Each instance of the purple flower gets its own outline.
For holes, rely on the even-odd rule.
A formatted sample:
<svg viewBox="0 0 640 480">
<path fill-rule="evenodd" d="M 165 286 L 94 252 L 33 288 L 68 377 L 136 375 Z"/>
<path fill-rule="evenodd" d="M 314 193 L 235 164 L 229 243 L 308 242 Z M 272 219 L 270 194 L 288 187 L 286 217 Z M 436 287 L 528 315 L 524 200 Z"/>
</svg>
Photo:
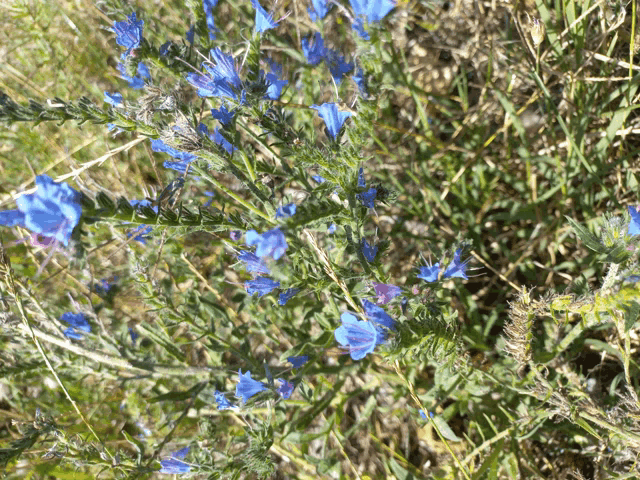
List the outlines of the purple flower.
<svg viewBox="0 0 640 480">
<path fill-rule="evenodd" d="M 301 356 L 293 356 L 287 357 L 287 359 L 293 366 L 293 368 L 299 368 L 303 366 L 304 364 L 308 362 L 310 356 L 304 355 Z"/>
<path fill-rule="evenodd" d="M 628 210 L 631 216 L 631 220 L 628 227 L 628 235 L 632 235 L 632 236 L 640 234 L 640 214 L 636 208 L 632 206 L 628 206 Z"/>
<path fill-rule="evenodd" d="M 329 135 L 335 140 L 344 123 L 353 113 L 349 112 L 339 111 L 335 103 L 326 103 L 321 105 L 312 105 L 311 108 L 317 110 L 319 115 L 325 122 Z"/>
<path fill-rule="evenodd" d="M 171 454 L 171 456 L 160 461 L 162 467 L 159 473 L 170 474 L 181 474 L 190 472 L 191 466 L 181 460 L 189 453 L 190 447 L 186 447 Z"/>
<path fill-rule="evenodd" d="M 391 284 L 385 284 L 373 282 L 373 286 L 377 297 L 378 303 L 383 304 L 383 305 L 388 303 L 394 298 L 402 293 L 401 288 Z"/>
<path fill-rule="evenodd" d="M 243 375 L 240 368 L 239 373 L 239 380 L 237 386 L 235 396 L 242 399 L 245 404 L 249 399 L 249 398 L 262 391 L 266 390 L 265 385 L 261 382 L 252 379 L 250 370 Z"/>
<path fill-rule="evenodd" d="M 235 230 L 230 232 L 230 239 L 235 242 L 237 242 L 241 239 L 242 235 L 242 232 L 237 230 Z"/>
<path fill-rule="evenodd" d="M 378 249 L 378 247 L 373 245 L 369 245 L 366 239 L 363 238 L 361 244 L 361 249 L 362 253 L 368 262 L 373 262 L 375 259 Z"/>
<path fill-rule="evenodd" d="M 246 234 L 246 242 L 248 246 L 257 245 L 256 254 L 259 258 L 271 257 L 275 260 L 277 260 L 283 256 L 288 247 L 284 233 L 277 227 L 262 234 L 258 234 L 255 230 L 249 230 Z"/>
<path fill-rule="evenodd" d="M 285 380 L 281 379 L 278 379 L 281 384 L 281 385 L 277 390 L 277 391 L 283 398 L 284 400 L 289 399 L 293 392 L 294 388 L 294 384 Z"/>
<path fill-rule="evenodd" d="M 256 11 L 254 31 L 257 33 L 262 33 L 270 29 L 275 28 L 278 22 L 274 22 L 272 14 L 267 13 L 257 0 L 251 0 L 252 5 Z"/>
<path fill-rule="evenodd" d="M 127 21 L 119 22 L 114 22 L 113 30 L 116 34 L 116 43 L 128 49 L 127 50 L 124 55 L 128 56 L 134 49 L 139 47 L 142 40 L 142 29 L 144 24 L 143 20 L 136 21 L 136 13 L 134 12 L 129 16 Z"/>
<path fill-rule="evenodd" d="M 233 120 L 236 111 L 229 111 L 226 106 L 227 105 L 222 105 L 220 109 L 212 109 L 211 112 L 212 118 L 219 120 L 224 127 L 230 125 Z"/>
<path fill-rule="evenodd" d="M 438 278 L 440 267 L 439 261 L 437 264 L 420 267 L 420 274 L 416 277 L 431 283 L 438 281 Z"/>
<path fill-rule="evenodd" d="M 80 194 L 66 183 L 55 183 L 48 175 L 38 175 L 35 180 L 36 186 L 36 193 L 23 195 L 16 199 L 17 210 L 0 211 L 0 224 L 8 227 L 19 226 L 26 228 L 47 239 L 47 244 L 57 241 L 67 245 L 73 230 L 80 220 L 82 213 L 82 208 L 80 202 Z"/>
<path fill-rule="evenodd" d="M 275 281 L 268 277 L 258 277 L 250 281 L 246 281 L 244 285 L 247 292 L 251 295 L 257 293 L 259 298 L 267 294 L 276 288 L 280 286 L 279 282 Z"/>
<path fill-rule="evenodd" d="M 112 93 L 105 91 L 104 92 L 104 100 L 105 102 L 114 106 L 119 106 L 122 104 L 123 98 L 121 94 L 117 92 Z"/>
<path fill-rule="evenodd" d="M 287 218 L 293 216 L 296 212 L 296 206 L 293 202 L 283 206 L 277 209 L 275 217 L 278 218 Z"/>
<path fill-rule="evenodd" d="M 238 254 L 237 257 L 240 261 L 244 262 L 246 266 L 246 270 L 251 273 L 261 274 L 268 275 L 271 273 L 268 267 L 263 263 L 259 257 L 250 252 L 241 250 Z"/>
<path fill-rule="evenodd" d="M 369 353 L 373 352 L 375 346 L 383 341 L 377 328 L 371 322 L 358 320 L 356 316 L 350 313 L 346 312 L 341 315 L 342 325 L 335 330 L 335 340 L 343 346 L 348 347 L 350 355 L 353 360 L 359 360 L 365 357 Z"/>
<path fill-rule="evenodd" d="M 70 338 L 80 340 L 83 338 L 82 332 L 90 333 L 91 329 L 90 325 L 84 315 L 80 313 L 75 314 L 71 312 L 67 312 L 61 315 L 60 320 L 67 323 L 71 326 L 64 331 L 64 335 Z"/>
<path fill-rule="evenodd" d="M 207 26 L 209 30 L 209 39 L 213 41 L 216 37 L 215 33 L 217 29 L 216 29 L 214 20 L 213 11 L 219 0 L 203 0 L 203 8 L 205 13 Z"/>
<path fill-rule="evenodd" d="M 375 201 L 377 194 L 377 190 L 374 186 L 368 189 L 368 190 L 355 195 L 365 207 L 370 208 L 375 208 Z"/>
<path fill-rule="evenodd" d="M 290 299 L 298 293 L 300 292 L 300 289 L 296 288 L 289 288 L 289 289 L 279 295 L 279 299 L 278 302 L 280 306 L 284 306 Z"/>
<path fill-rule="evenodd" d="M 308 7 L 308 11 L 311 21 L 315 21 L 319 19 L 324 19 L 328 13 L 330 8 L 330 4 L 328 4 L 327 0 L 312 0 L 312 7 Z"/>
<path fill-rule="evenodd" d="M 216 390 L 214 394 L 215 399 L 217 403 L 217 409 L 220 410 L 233 409 L 237 408 L 237 407 L 231 404 L 228 400 L 223 393 Z"/>
</svg>

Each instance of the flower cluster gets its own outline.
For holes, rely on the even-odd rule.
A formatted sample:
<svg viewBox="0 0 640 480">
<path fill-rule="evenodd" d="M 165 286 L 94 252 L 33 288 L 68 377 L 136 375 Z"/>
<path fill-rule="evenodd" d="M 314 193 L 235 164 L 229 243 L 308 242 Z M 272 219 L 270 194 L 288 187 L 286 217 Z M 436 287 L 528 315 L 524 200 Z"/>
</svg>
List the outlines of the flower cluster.
<svg viewBox="0 0 640 480">
<path fill-rule="evenodd" d="M 446 268 L 442 269 L 441 270 L 439 262 L 433 265 L 429 265 L 420 267 L 420 273 L 416 277 L 431 283 L 436 282 L 442 279 L 453 278 L 459 278 L 468 279 L 466 273 L 466 269 L 469 262 L 470 258 L 464 261 L 461 261 L 461 250 L 459 249 L 454 252 L 454 258 Z"/>
</svg>

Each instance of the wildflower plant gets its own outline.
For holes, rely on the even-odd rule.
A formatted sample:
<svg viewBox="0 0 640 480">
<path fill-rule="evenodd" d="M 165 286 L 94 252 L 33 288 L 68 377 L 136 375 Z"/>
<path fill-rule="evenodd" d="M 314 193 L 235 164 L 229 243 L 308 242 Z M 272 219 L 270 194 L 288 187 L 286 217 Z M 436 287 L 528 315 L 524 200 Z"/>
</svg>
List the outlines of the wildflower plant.
<svg viewBox="0 0 640 480">
<path fill-rule="evenodd" d="M 0 118 L 14 149 L 0 165 L 5 181 L 0 189 L 0 402 L 13 419 L 0 443 L 0 462 L 12 475 L 85 476 L 145 478 L 163 474 L 199 478 L 339 477 L 462 478 L 568 475 L 577 463 L 624 479 L 635 473 L 640 440 L 636 352 L 638 347 L 640 218 L 633 164 L 636 84 L 625 77 L 601 83 L 630 58 L 615 42 L 634 37 L 624 20 L 614 24 L 604 5 L 590 6 L 601 14 L 597 23 L 570 1 L 563 2 L 558 19 L 540 2 L 536 5 L 551 45 L 539 35 L 532 49 L 518 19 L 502 4 L 486 10 L 486 28 L 502 40 L 472 50 L 453 34 L 475 23 L 458 7 L 401 5 L 391 1 L 309 2 L 305 7 L 248 2 L 189 1 L 154 11 L 140 1 L 136 12 L 122 1 L 101 2 L 103 28 L 74 29 L 108 37 L 90 44 L 100 68 L 81 84 L 87 91 L 25 101 L 28 84 L 2 83 Z M 458 67 L 435 77 L 453 78 L 445 89 L 423 84 L 412 36 L 418 35 Z M 58 155 L 48 161 L 31 147 L 38 137 L 55 139 Z M 529 110 L 545 118 L 543 133 L 525 122 Z M 582 70 L 577 77 L 563 51 L 574 48 Z M 42 257 L 39 248 L 54 245 L 65 254 Z M 567 462 L 563 450 L 580 457 L 580 462 Z M 32 233 L 30 245 L 20 239 L 25 229 Z M 612 70 L 593 71 L 596 60 Z M 502 78 L 512 68 L 517 82 Z"/>
</svg>

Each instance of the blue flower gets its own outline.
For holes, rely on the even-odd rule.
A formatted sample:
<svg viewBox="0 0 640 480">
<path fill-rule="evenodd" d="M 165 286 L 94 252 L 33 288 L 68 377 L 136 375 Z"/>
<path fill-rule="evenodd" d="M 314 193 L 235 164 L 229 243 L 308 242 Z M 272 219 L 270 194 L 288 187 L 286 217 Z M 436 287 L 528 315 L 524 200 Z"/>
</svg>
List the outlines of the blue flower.
<svg viewBox="0 0 640 480">
<path fill-rule="evenodd" d="M 369 36 L 364 27 L 364 21 L 370 24 L 375 23 L 379 23 L 395 6 L 394 0 L 350 0 L 356 19 L 353 27 L 363 39 L 369 40 Z"/>
<path fill-rule="evenodd" d="M 361 94 L 365 95 L 368 93 L 367 90 L 367 80 L 362 69 L 358 68 L 356 72 L 352 77 L 358 88 L 361 93 Z"/>
<path fill-rule="evenodd" d="M 343 76 L 348 73 L 352 71 L 354 67 L 353 63 L 347 62 L 344 57 L 337 52 L 329 49 L 326 49 L 325 61 L 336 84 L 340 84 Z"/>
<path fill-rule="evenodd" d="M 319 175 L 313 175 L 312 178 L 314 181 L 320 184 L 325 183 L 327 180 L 323 177 Z"/>
<path fill-rule="evenodd" d="M 280 306 L 284 306 L 288 301 L 289 300 L 298 293 L 300 292 L 300 289 L 296 288 L 289 288 L 289 289 L 279 295 L 279 299 L 278 302 Z"/>
<path fill-rule="evenodd" d="M 420 410 L 419 412 L 420 416 L 424 419 L 427 419 L 427 415 L 425 411 L 424 410 Z M 434 414 L 433 412 L 429 412 L 429 416 L 430 418 L 434 418 Z"/>
<path fill-rule="evenodd" d="M 378 331 L 380 341 L 385 339 L 387 330 L 395 330 L 394 321 L 382 308 L 372 303 L 365 299 L 362 301 L 366 317 L 375 326 Z"/>
<path fill-rule="evenodd" d="M 246 264 L 246 270 L 251 273 L 254 273 L 268 275 L 271 273 L 268 267 L 263 263 L 259 257 L 250 252 L 241 250 L 237 256 L 238 259 Z"/>
<path fill-rule="evenodd" d="M 132 50 L 139 47 L 142 40 L 142 29 L 144 24 L 143 20 L 136 21 L 136 13 L 134 12 L 129 16 L 127 21 L 119 22 L 114 23 L 113 31 L 116 33 L 116 40 L 117 44 L 127 48 L 125 55 L 126 56 L 130 54 Z"/>
<path fill-rule="evenodd" d="M 351 313 L 346 312 L 341 315 L 342 325 L 335 330 L 335 337 L 337 342 L 344 346 L 349 348 L 350 355 L 353 360 L 360 360 L 373 351 L 376 345 L 382 342 L 378 329 L 370 321 L 360 321 Z"/>
<path fill-rule="evenodd" d="M 187 74 L 187 81 L 199 90 L 197 92 L 200 97 L 227 97 L 238 101 L 238 94 L 243 88 L 242 82 L 236 70 L 232 57 L 223 53 L 218 47 L 209 51 L 214 63 L 213 66 L 206 64 L 203 65 L 209 75 L 203 75 L 191 73 Z"/>
<path fill-rule="evenodd" d="M 394 298 L 402 293 L 402 289 L 394 285 L 390 284 L 385 284 L 373 282 L 373 286 L 378 299 L 378 303 L 383 304 L 387 304 Z"/>
<path fill-rule="evenodd" d="M 296 206 L 293 202 L 278 208 L 276 212 L 276 218 L 287 218 L 293 216 L 296 212 Z"/>
<path fill-rule="evenodd" d="M 328 234 L 332 234 L 336 232 L 337 227 L 335 223 L 331 223 L 328 228 L 327 231 Z"/>
<path fill-rule="evenodd" d="M 373 245 L 369 245 L 366 239 L 363 238 L 361 244 L 361 249 L 362 253 L 368 262 L 373 262 L 375 259 L 378 249 L 378 247 Z"/>
<path fill-rule="evenodd" d="M 195 25 L 192 25 L 186 34 L 186 38 L 191 47 L 193 45 L 195 37 Z"/>
<path fill-rule="evenodd" d="M 328 13 L 330 8 L 330 4 L 328 4 L 327 0 L 311 0 L 312 6 L 308 8 L 308 11 L 311 21 L 315 21 L 319 19 L 324 19 Z"/>
<path fill-rule="evenodd" d="M 232 154 L 236 150 L 234 146 L 220 133 L 218 125 L 214 130 L 214 134 L 210 137 L 213 142 L 221 146 L 227 153 Z"/>
<path fill-rule="evenodd" d="M 104 100 L 105 102 L 114 106 L 118 106 L 122 104 L 123 98 L 121 94 L 117 92 L 112 93 L 105 91 L 104 92 Z"/>
<path fill-rule="evenodd" d="M 80 194 L 66 183 L 55 183 L 48 175 L 40 175 L 35 178 L 36 188 L 35 193 L 23 195 L 16 199 L 17 210 L 0 211 L 0 224 L 8 227 L 19 226 L 26 228 L 48 240 L 62 242 L 66 247 L 74 229 L 80 220 L 82 213 L 82 208 L 80 202 Z"/>
<path fill-rule="evenodd" d="M 352 114 L 351 112 L 339 111 L 335 103 L 325 103 L 321 105 L 312 105 L 311 108 L 317 110 L 319 115 L 325 122 L 329 135 L 335 140 L 343 125 L 347 118 L 349 118 Z"/>
<path fill-rule="evenodd" d="M 313 66 L 317 65 L 323 61 L 326 54 L 326 50 L 324 45 L 324 41 L 321 34 L 318 32 L 316 32 L 313 42 L 311 42 L 310 38 L 303 38 L 301 41 L 301 45 L 305 58 L 309 64 Z"/>
<path fill-rule="evenodd" d="M 82 313 L 75 314 L 71 312 L 67 312 L 61 315 L 60 320 L 67 323 L 71 326 L 64 331 L 64 335 L 70 338 L 80 340 L 83 338 L 82 332 L 90 333 L 91 329 L 90 325 L 85 317 Z"/>
<path fill-rule="evenodd" d="M 310 356 L 304 355 L 301 356 L 293 356 L 287 357 L 287 359 L 293 366 L 293 368 L 299 368 L 303 366 L 304 364 L 308 362 Z"/>
<path fill-rule="evenodd" d="M 160 461 L 162 467 L 159 473 L 170 474 L 181 474 L 190 472 L 191 466 L 181 460 L 189 453 L 190 447 L 186 447 L 171 454 L 171 456 Z"/>
<path fill-rule="evenodd" d="M 284 233 L 277 227 L 262 234 L 258 234 L 255 230 L 249 230 L 246 234 L 246 242 L 248 246 L 257 245 L 256 254 L 259 258 L 271 257 L 275 260 L 277 260 L 283 256 L 288 247 Z"/>
<path fill-rule="evenodd" d="M 272 100 L 278 100 L 282 93 L 283 88 L 288 84 L 288 80 L 280 80 L 276 74 L 272 73 L 267 73 L 264 78 L 267 86 L 267 90 L 264 96 L 265 99 Z"/>
<path fill-rule="evenodd" d="M 217 410 L 236 409 L 237 407 L 233 405 L 232 405 L 224 395 L 223 393 L 216 390 L 214 394 L 215 399 L 217 403 Z"/>
<path fill-rule="evenodd" d="M 142 224 L 138 226 L 138 227 L 131 231 L 127 232 L 127 238 L 134 236 L 134 240 L 139 242 L 143 244 L 146 244 L 149 238 L 149 234 L 152 230 L 152 227 L 147 225 Z"/>
<path fill-rule="evenodd" d="M 129 328 L 128 331 L 130 335 L 131 341 L 133 346 L 135 346 L 136 342 L 139 337 L 139 334 L 134 331 L 133 328 Z"/>
<path fill-rule="evenodd" d="M 220 121 L 223 126 L 229 126 L 233 120 L 236 111 L 229 111 L 226 106 L 227 105 L 222 105 L 220 109 L 212 109 L 211 112 L 212 117 L 217 120 Z"/>
<path fill-rule="evenodd" d="M 257 33 L 262 33 L 270 29 L 274 28 L 277 24 L 273 19 L 273 15 L 267 13 L 257 0 L 251 0 L 252 5 L 255 9 L 256 13 L 254 31 Z"/>
<path fill-rule="evenodd" d="M 438 281 L 438 277 L 440 269 L 440 263 L 435 263 L 437 264 L 420 267 L 420 274 L 416 277 L 431 283 Z"/>
<path fill-rule="evenodd" d="M 126 68 L 124 64 L 118 62 L 117 69 L 121 74 L 121 77 L 128 82 L 130 88 L 137 89 L 142 89 L 144 86 L 144 79 L 151 79 L 150 73 L 147 67 L 141 61 L 137 67 L 137 75 L 134 77 L 127 75 Z"/>
<path fill-rule="evenodd" d="M 628 206 L 628 210 L 631 216 L 631 220 L 628 227 L 628 235 L 640 235 L 640 213 L 634 206 Z"/>
<path fill-rule="evenodd" d="M 461 262 L 461 250 L 459 249 L 454 252 L 454 258 L 447 268 L 444 270 L 443 278 L 461 278 L 468 279 L 466 273 L 466 269 L 469 262 L 470 258 L 463 262 Z"/>
<path fill-rule="evenodd" d="M 203 0 L 203 8 L 205 13 L 207 26 L 209 30 L 209 39 L 213 41 L 216 37 L 215 32 L 217 31 L 214 20 L 213 11 L 219 0 Z"/>
<path fill-rule="evenodd" d="M 235 396 L 242 399 L 245 404 L 249 399 L 249 398 L 262 391 L 266 390 L 265 385 L 261 382 L 252 379 L 250 370 L 243 375 L 240 368 L 239 373 L 239 380 L 237 386 Z"/>
<path fill-rule="evenodd" d="M 258 277 L 250 281 L 246 281 L 244 285 L 247 292 L 252 296 L 255 292 L 260 297 L 269 293 L 281 285 L 279 282 L 275 281 L 268 277 Z"/>
<path fill-rule="evenodd" d="M 188 164 L 197 159 L 196 155 L 187 152 L 181 151 L 167 145 L 161 139 L 156 139 L 151 142 L 152 151 L 166 153 L 180 161 L 176 162 L 164 162 L 163 167 L 173 169 L 182 173 L 184 173 Z"/>
<path fill-rule="evenodd" d="M 168 54 L 169 52 L 170 47 L 171 47 L 172 43 L 171 41 L 167 41 L 159 47 L 159 54 L 160 56 L 164 56 Z"/>
<path fill-rule="evenodd" d="M 284 400 L 289 399 L 293 392 L 294 388 L 294 384 L 285 380 L 281 379 L 278 379 L 281 384 L 281 385 L 277 390 L 277 392 L 281 395 Z"/>
<path fill-rule="evenodd" d="M 205 63 L 204 67 L 211 76 L 216 84 L 219 92 L 217 96 L 226 96 L 233 99 L 237 99 L 237 93 L 243 89 L 243 84 L 237 72 L 232 56 L 224 54 L 219 48 L 215 48 L 209 51 L 215 65 L 211 66 Z"/>
<path fill-rule="evenodd" d="M 358 172 L 357 187 L 360 188 L 364 188 L 366 187 L 366 183 L 364 175 L 364 169 L 361 167 L 360 167 Z"/>
<path fill-rule="evenodd" d="M 377 190 L 375 187 L 371 187 L 366 191 L 355 195 L 361 202 L 365 207 L 370 208 L 374 208 L 375 206 L 374 202 L 376 198 L 377 194 Z"/>
</svg>

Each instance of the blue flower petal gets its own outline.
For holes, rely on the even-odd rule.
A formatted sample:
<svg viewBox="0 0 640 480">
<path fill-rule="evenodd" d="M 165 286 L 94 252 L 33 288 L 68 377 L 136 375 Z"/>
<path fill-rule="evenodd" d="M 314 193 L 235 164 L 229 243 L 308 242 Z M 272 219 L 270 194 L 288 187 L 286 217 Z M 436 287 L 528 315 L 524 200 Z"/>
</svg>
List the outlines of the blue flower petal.
<svg viewBox="0 0 640 480">
<path fill-rule="evenodd" d="M 325 103 L 321 105 L 312 105 L 311 108 L 317 110 L 319 115 L 325 122 L 329 135 L 335 140 L 344 123 L 352 114 L 351 112 L 339 111 L 335 103 Z"/>
</svg>

